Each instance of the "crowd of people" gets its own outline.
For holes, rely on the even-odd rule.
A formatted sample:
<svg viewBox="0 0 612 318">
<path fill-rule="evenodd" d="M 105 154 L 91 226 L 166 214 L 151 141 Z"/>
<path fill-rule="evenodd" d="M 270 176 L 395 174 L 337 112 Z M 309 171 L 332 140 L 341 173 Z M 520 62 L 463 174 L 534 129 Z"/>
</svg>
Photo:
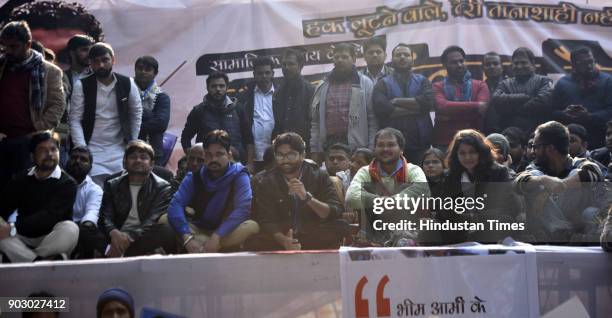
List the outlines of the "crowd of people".
<svg viewBox="0 0 612 318">
<path fill-rule="evenodd" d="M 362 46 L 367 68 L 357 71 L 355 45 L 341 43 L 330 48 L 335 68 L 315 86 L 303 77 L 304 52 L 288 48 L 281 56 L 282 81 L 274 80 L 274 61 L 263 55 L 252 60 L 254 80 L 233 97 L 228 94 L 229 77 L 219 71 L 206 77 L 206 96 L 190 111 L 180 138 L 185 154 L 175 175 L 164 167 L 162 140 L 170 118 L 171 97 L 154 81 L 160 67 L 155 57 L 143 56 L 134 61 L 134 78 L 114 72 L 115 53 L 110 45 L 79 34 L 68 41 L 70 67 L 63 71 L 50 60 L 54 56 L 34 51 L 31 31 L 25 21 L 7 22 L 0 34 L 0 174 L 0 251 L 5 262 L 29 262 L 41 259 L 116 257 L 137 255 L 338 248 L 342 243 L 358 246 L 401 246 L 461 243 L 467 241 L 496 242 L 508 236 L 533 243 L 600 243 L 607 250 L 612 249 L 612 230 L 609 191 L 605 184 L 612 159 L 612 77 L 598 70 L 591 49 L 582 46 L 571 52 L 572 71 L 554 84 L 550 78 L 537 74 L 534 53 L 526 48 L 516 48 L 511 57 L 512 77 L 504 76 L 501 56 L 491 51 L 483 56 L 482 67 L 486 80 L 475 79 L 466 66 L 464 49 L 453 45 L 442 51 L 441 60 L 447 75 L 436 83 L 413 71 L 413 56 L 410 46 L 401 42 L 391 50 L 391 62 L 387 64 L 385 39 L 372 37 Z M 391 208 L 380 214 L 372 209 L 381 198 L 410 198 L 488 198 L 484 207 L 459 212 L 446 206 L 407 213 Z M 436 223 L 492 222 L 526 224 L 526 229 L 424 231 L 411 229 L 376 229 L 375 221 L 393 224 L 426 219 Z"/>
</svg>

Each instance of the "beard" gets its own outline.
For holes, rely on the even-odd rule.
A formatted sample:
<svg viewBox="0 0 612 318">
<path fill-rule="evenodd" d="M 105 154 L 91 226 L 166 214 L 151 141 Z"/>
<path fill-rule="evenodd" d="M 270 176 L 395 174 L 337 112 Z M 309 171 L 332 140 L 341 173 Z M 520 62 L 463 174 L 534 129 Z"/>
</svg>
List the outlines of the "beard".
<svg viewBox="0 0 612 318">
<path fill-rule="evenodd" d="M 535 156 L 534 162 L 535 162 L 537 166 L 542 167 L 547 167 L 550 161 L 549 160 L 546 156 Z"/>
<path fill-rule="evenodd" d="M 76 180 L 80 182 L 79 183 L 83 181 L 89 172 L 90 169 L 88 170 L 76 165 L 67 165 L 66 168 L 66 172 Z"/>
<path fill-rule="evenodd" d="M 36 168 L 39 170 L 44 171 L 50 171 L 55 169 L 55 168 L 58 164 L 58 160 L 51 158 L 45 158 L 40 162 L 36 164 Z"/>
<path fill-rule="evenodd" d="M 299 170 L 301 163 L 299 164 L 284 164 L 278 165 L 279 169 L 286 175 L 288 174 L 292 174 Z"/>
<path fill-rule="evenodd" d="M 95 71 L 95 74 L 97 78 L 106 78 L 111 75 L 112 69 L 113 68 L 106 69 L 102 68 Z"/>
</svg>

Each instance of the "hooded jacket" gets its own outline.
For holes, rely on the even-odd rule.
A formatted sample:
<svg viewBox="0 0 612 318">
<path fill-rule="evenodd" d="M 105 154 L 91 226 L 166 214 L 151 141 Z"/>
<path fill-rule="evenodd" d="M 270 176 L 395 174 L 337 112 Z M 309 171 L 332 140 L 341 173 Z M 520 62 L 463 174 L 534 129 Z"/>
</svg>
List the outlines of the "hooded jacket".
<svg viewBox="0 0 612 318">
<path fill-rule="evenodd" d="M 184 178 L 178 190 L 170 203 L 168 214 L 169 223 L 179 235 L 190 234 L 189 223 L 193 223 L 201 229 L 215 231 L 219 236 L 223 237 L 229 234 L 243 222 L 249 219 L 251 211 L 252 192 L 248 170 L 241 163 L 229 163 L 224 175 L 214 180 L 210 177 L 206 166 L 202 167 L 197 176 L 190 173 Z M 196 213 L 189 221 L 184 211 L 187 206 L 194 208 Z"/>
</svg>

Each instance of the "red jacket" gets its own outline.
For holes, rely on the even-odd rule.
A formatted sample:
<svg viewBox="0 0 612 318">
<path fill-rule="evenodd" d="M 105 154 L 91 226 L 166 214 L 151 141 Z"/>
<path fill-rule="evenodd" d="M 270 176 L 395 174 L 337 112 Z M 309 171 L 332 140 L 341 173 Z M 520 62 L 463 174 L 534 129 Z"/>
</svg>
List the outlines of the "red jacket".
<svg viewBox="0 0 612 318">
<path fill-rule="evenodd" d="M 444 81 L 439 81 L 432 84 L 435 97 L 435 106 L 436 112 L 434 130 L 434 136 L 432 144 L 437 145 L 449 145 L 456 132 L 463 129 L 473 129 L 482 130 L 483 118 L 478 112 L 478 106 L 479 102 L 489 102 L 489 92 L 486 82 L 478 80 L 472 80 L 472 96 L 471 101 L 467 102 L 451 101 L 447 100 L 444 93 Z M 461 93 L 461 86 L 453 84 L 458 97 Z"/>
</svg>

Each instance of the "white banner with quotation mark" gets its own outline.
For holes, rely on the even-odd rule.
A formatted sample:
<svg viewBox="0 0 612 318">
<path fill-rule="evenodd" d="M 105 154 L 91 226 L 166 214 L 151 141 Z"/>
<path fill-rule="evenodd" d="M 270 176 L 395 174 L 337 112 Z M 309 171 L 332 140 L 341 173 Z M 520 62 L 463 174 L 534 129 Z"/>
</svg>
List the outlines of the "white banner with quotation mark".
<svg viewBox="0 0 612 318">
<path fill-rule="evenodd" d="M 536 259 L 532 249 L 525 247 L 518 248 L 493 245 L 486 246 L 452 247 L 429 247 L 390 249 L 380 248 L 364 249 L 344 248 L 340 251 L 341 283 L 344 317 L 526 317 L 539 317 Z"/>
</svg>

